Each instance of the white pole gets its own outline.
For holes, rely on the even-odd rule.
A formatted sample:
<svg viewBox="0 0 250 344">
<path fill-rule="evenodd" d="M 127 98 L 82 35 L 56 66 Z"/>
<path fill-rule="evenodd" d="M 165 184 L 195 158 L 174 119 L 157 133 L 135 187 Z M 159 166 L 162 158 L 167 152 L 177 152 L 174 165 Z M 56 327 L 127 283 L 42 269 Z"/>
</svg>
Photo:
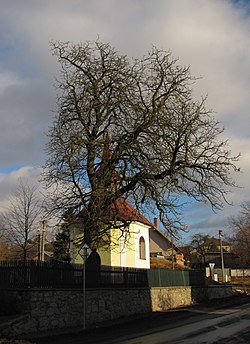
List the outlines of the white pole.
<svg viewBox="0 0 250 344">
<path fill-rule="evenodd" d="M 86 261 L 91 253 L 91 249 L 89 248 L 87 244 L 85 244 L 81 249 L 79 253 L 83 260 L 83 270 L 82 275 L 83 289 L 83 297 L 82 299 L 83 303 L 82 316 L 83 314 L 82 325 L 84 331 L 86 327 Z"/>
<path fill-rule="evenodd" d="M 85 278 L 86 273 L 85 264 L 85 259 L 83 262 L 83 325 L 82 323 L 83 327 L 83 330 L 85 330 L 86 326 L 86 319 L 85 321 L 86 315 L 86 291 L 85 293 L 86 289 Z"/>
<path fill-rule="evenodd" d="M 46 226 L 46 220 L 42 220 L 42 227 L 41 242 L 41 257 L 40 255 L 41 261 L 44 261 L 44 256 L 45 246 L 45 242 Z"/>
<path fill-rule="evenodd" d="M 219 230 L 219 234 L 220 248 L 221 260 L 222 276 L 222 283 L 224 283 L 224 261 L 223 250 L 222 243 L 222 239 L 223 233 L 222 235 L 222 230 Z"/>
<path fill-rule="evenodd" d="M 88 254 L 87 247 L 83 247 L 83 257 L 82 255 L 83 261 L 83 325 L 83 330 L 87 329 L 86 328 L 86 261 L 88 257 Z"/>
</svg>

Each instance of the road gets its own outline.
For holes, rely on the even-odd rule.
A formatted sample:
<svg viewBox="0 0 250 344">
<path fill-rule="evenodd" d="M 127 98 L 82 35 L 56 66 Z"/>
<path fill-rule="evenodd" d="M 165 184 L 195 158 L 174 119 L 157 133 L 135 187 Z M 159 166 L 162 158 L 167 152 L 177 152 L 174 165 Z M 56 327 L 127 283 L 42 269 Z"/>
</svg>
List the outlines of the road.
<svg viewBox="0 0 250 344">
<path fill-rule="evenodd" d="M 101 344 L 169 344 L 241 344 L 250 343 L 250 297 L 238 298 L 224 302 L 213 302 L 212 304 L 202 305 L 160 313 L 156 313 L 140 318 L 135 318 L 128 322 L 119 322 L 110 324 L 110 326 L 77 333 L 43 338 L 32 340 L 33 343 L 42 344 Z"/>
<path fill-rule="evenodd" d="M 160 328 L 154 333 L 143 335 L 131 340 L 120 340 L 119 344 L 159 344 L 168 343 L 175 344 L 179 343 L 186 344 L 200 344 L 207 343 L 205 344 L 225 343 L 229 344 L 238 343 L 250 343 L 250 302 L 248 304 L 230 308 L 210 311 L 207 316 L 204 317 L 203 311 L 198 310 L 197 312 L 202 316 L 197 319 L 197 317 L 194 322 L 184 325 L 176 323 L 174 327 Z M 212 314 L 214 318 L 210 318 Z"/>
</svg>

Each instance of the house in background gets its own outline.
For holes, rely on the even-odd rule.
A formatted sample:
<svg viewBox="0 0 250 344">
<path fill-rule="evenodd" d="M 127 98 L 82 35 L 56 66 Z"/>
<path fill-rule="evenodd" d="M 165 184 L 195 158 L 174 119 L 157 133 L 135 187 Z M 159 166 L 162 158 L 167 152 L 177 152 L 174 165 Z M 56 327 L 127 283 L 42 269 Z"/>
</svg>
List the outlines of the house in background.
<svg viewBox="0 0 250 344">
<path fill-rule="evenodd" d="M 207 248 L 205 247 L 207 251 L 211 251 L 211 248 L 214 248 L 215 253 L 217 250 L 219 253 L 220 249 L 220 240 L 214 237 L 210 237 L 207 241 Z M 227 242 L 222 240 L 221 243 L 221 245 L 224 253 L 225 252 L 230 253 L 232 250 L 232 244 L 231 244 Z"/>
<path fill-rule="evenodd" d="M 173 241 L 168 238 L 162 231 L 158 229 L 158 222 L 156 217 L 154 220 L 154 225 L 149 229 L 150 245 L 150 256 L 156 258 L 161 259 L 165 259 L 169 261 L 172 261 L 181 266 L 184 266 L 184 256 L 180 249 L 173 243 Z"/>
<path fill-rule="evenodd" d="M 210 239 L 210 246 L 205 253 L 205 265 L 209 267 L 209 263 L 214 263 L 216 268 L 221 268 L 221 261 L 220 244 L 220 240 L 216 238 L 212 237 Z M 236 255 L 232 253 L 232 246 L 231 244 L 227 242 L 222 240 L 221 245 L 223 252 L 224 267 L 227 268 L 235 268 L 239 266 L 238 259 Z M 210 248 L 214 248 L 213 250 Z"/>
<path fill-rule="evenodd" d="M 223 254 L 224 268 L 229 269 L 235 269 L 240 268 L 240 262 L 239 257 L 235 254 L 231 252 L 223 252 Z M 208 267 L 210 263 L 216 264 L 214 266 L 215 269 L 221 269 L 222 265 L 221 264 L 221 256 L 220 252 L 209 252 L 205 253 L 205 261 L 206 267 Z"/>
<path fill-rule="evenodd" d="M 214 237 L 211 237 L 207 235 L 203 235 L 199 244 L 194 246 L 195 245 L 187 245 L 180 248 L 184 254 L 188 266 L 192 268 L 199 269 L 209 266 L 209 263 L 215 263 L 216 258 L 216 266 L 219 266 L 218 262 L 220 262 L 220 240 Z M 223 249 L 223 254 L 226 258 L 227 262 L 234 260 L 232 252 L 232 245 L 225 241 L 221 241 L 222 251 Z"/>
</svg>

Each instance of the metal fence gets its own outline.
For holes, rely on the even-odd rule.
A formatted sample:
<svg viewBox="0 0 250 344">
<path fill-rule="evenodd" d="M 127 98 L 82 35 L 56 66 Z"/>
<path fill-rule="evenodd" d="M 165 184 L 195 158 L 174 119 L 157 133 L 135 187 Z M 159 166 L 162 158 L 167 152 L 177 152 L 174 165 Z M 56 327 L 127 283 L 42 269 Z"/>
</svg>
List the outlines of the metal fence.
<svg viewBox="0 0 250 344">
<path fill-rule="evenodd" d="M 82 267 L 80 266 L 68 264 L 46 262 L 32 261 L 25 261 L 27 262 L 19 261 L 6 261 L 0 262 L 0 288 L 6 287 L 25 288 L 34 288 L 32 287 L 42 288 L 77 287 L 82 284 Z"/>
<path fill-rule="evenodd" d="M 143 269 L 125 268 L 118 268 L 114 267 L 102 266 L 100 272 L 99 277 L 97 276 L 96 280 L 91 278 L 96 272 L 91 271 L 87 271 L 86 277 L 86 281 L 87 285 L 91 286 L 91 285 L 95 286 L 97 281 L 97 285 L 101 287 L 147 287 L 148 283 L 147 270 Z"/>
<path fill-rule="evenodd" d="M 83 285 L 83 265 L 51 262 L 29 261 L 24 262 L 22 261 L 4 261 L 0 263 L 0 288 L 81 288 Z M 101 269 L 95 271 L 86 269 L 85 276 L 85 283 L 86 287 L 143 287 L 147 286 L 147 270 L 139 269 L 101 267 Z"/>
<path fill-rule="evenodd" d="M 205 286 L 205 277 L 204 270 L 178 270 L 158 269 L 152 269 L 148 271 L 148 286 L 151 287 L 177 286 Z"/>
<path fill-rule="evenodd" d="M 83 265 L 51 262 L 29 261 L 25 262 L 15 261 L 4 261 L 0 263 L 0 288 L 40 288 L 44 289 L 55 288 L 81 288 L 83 285 Z M 101 268 L 95 271 L 86 269 L 85 276 L 85 286 L 88 288 L 132 288 L 147 287 L 170 286 L 191 286 L 204 285 L 204 272 L 192 270 L 186 271 L 159 269 L 146 270 L 144 269 L 122 268 L 109 267 L 101 266 Z"/>
</svg>

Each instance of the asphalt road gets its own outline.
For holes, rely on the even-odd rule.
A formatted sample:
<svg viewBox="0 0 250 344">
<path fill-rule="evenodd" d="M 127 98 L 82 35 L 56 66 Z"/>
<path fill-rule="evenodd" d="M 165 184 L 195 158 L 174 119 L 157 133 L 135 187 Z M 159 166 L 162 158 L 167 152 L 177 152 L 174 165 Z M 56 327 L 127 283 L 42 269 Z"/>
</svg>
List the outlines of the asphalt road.
<svg viewBox="0 0 250 344">
<path fill-rule="evenodd" d="M 109 326 L 92 329 L 82 332 L 53 336 L 48 336 L 41 338 L 34 338 L 30 340 L 37 344 L 99 344 L 150 344 L 208 344 L 241 344 L 250 343 L 250 297 L 236 297 L 229 300 L 211 302 L 205 305 L 199 305 L 183 309 L 173 310 L 166 312 L 149 314 L 141 318 L 135 317 L 121 321 L 105 324 Z"/>
</svg>

